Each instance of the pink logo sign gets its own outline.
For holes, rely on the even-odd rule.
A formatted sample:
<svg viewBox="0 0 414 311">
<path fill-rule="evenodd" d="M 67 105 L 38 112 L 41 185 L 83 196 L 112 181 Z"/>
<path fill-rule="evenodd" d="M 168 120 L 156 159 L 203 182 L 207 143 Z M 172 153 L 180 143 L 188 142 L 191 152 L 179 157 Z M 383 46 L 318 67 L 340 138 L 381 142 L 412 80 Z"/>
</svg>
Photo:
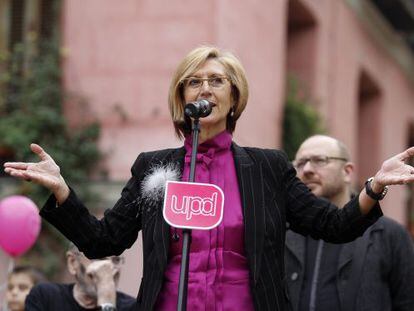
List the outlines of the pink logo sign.
<svg viewBox="0 0 414 311">
<path fill-rule="evenodd" d="M 181 228 L 206 230 L 211 229 L 219 225 L 222 220 L 223 215 L 224 197 L 223 191 L 217 186 L 212 184 L 195 183 L 171 181 L 167 181 L 165 192 L 163 214 L 167 223 L 174 227 Z"/>
</svg>

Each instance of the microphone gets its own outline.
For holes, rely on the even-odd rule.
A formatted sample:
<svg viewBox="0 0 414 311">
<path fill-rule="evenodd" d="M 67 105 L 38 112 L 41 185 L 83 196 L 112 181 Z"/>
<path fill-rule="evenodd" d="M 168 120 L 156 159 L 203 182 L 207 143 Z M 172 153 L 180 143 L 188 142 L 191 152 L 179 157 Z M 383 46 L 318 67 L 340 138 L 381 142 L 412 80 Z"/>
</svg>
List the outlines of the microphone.
<svg viewBox="0 0 414 311">
<path fill-rule="evenodd" d="M 203 99 L 198 101 L 188 103 L 185 105 L 185 109 L 184 111 L 186 116 L 196 119 L 206 117 L 210 114 L 212 110 L 213 104 L 207 100 Z"/>
</svg>

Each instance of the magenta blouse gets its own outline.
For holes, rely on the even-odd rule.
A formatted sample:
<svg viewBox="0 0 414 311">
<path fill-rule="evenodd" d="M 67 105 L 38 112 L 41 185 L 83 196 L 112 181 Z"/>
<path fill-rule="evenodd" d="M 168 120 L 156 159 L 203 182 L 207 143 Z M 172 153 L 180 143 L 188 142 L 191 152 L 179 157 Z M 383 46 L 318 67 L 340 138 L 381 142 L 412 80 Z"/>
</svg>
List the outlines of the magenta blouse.
<svg viewBox="0 0 414 311">
<path fill-rule="evenodd" d="M 225 197 L 223 221 L 219 226 L 211 230 L 192 230 L 192 241 L 190 249 L 188 299 L 187 309 L 192 311 L 205 310 L 230 310 L 245 311 L 254 310 L 253 301 L 249 285 L 249 272 L 244 247 L 244 224 L 237 178 L 231 147 L 232 137 L 229 132 L 224 131 L 212 139 L 199 144 L 195 180 L 199 182 L 215 184 L 223 190 Z M 176 310 L 177 306 L 178 288 L 182 247 L 182 230 L 171 228 L 171 236 L 169 252 L 169 261 L 164 276 L 163 286 L 157 300 L 155 310 L 169 311 Z M 188 181 L 189 177 L 192 143 L 190 135 L 185 141 L 186 155 L 182 181 Z M 179 237 L 178 242 L 172 239 L 173 233 L 178 233 Z"/>
</svg>

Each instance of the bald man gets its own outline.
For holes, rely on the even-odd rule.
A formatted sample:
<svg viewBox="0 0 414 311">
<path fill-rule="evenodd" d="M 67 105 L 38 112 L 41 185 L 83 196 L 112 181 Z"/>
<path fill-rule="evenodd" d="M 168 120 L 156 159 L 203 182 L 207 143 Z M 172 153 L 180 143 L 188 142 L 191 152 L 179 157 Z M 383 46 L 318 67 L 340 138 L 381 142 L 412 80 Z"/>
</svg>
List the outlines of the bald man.
<svg viewBox="0 0 414 311">
<path fill-rule="evenodd" d="M 414 246 L 408 232 L 399 224 L 387 217 L 383 217 L 366 231 L 363 236 L 352 242 L 344 244 L 333 244 L 299 235 L 289 230 L 287 231 L 285 256 L 288 291 L 293 311 L 328 311 L 339 310 L 344 311 L 395 310 L 414 311 Z M 294 163 L 298 176 L 316 196 L 325 198 L 340 207 L 350 200 L 352 193 L 351 187 L 355 165 L 350 161 L 349 152 L 344 144 L 329 136 L 316 135 L 309 138 L 302 143 L 296 155 Z"/>
</svg>

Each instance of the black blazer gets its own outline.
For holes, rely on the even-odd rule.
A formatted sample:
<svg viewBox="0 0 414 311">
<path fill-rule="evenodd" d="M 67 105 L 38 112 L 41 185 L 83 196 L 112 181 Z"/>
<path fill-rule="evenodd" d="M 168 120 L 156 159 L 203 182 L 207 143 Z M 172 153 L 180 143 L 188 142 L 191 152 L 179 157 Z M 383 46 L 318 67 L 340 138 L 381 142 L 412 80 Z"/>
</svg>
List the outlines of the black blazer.
<svg viewBox="0 0 414 311">
<path fill-rule="evenodd" d="M 284 270 L 284 253 L 286 222 L 290 223 L 290 228 L 299 233 L 306 234 L 332 242 L 347 242 L 359 236 L 383 214 L 378 205 L 366 216 L 361 215 L 357 200 L 350 201 L 345 208 L 339 210 L 328 202 L 315 197 L 304 184 L 296 178 L 296 172 L 282 151 L 240 147 L 233 143 L 232 148 L 239 185 L 245 225 L 245 248 L 250 271 L 250 285 L 256 310 L 285 310 L 288 302 Z M 41 216 L 51 223 L 89 257 L 94 258 L 120 254 L 134 243 L 140 230 L 142 230 L 143 246 L 143 277 L 137 299 L 137 310 L 152 310 L 162 286 L 164 272 L 167 265 L 170 236 L 170 227 L 162 218 L 162 202 L 155 208 L 142 205 L 140 184 L 150 169 L 156 165 L 174 163 L 183 168 L 185 149 L 183 148 L 169 149 L 140 154 L 132 167 L 132 176 L 123 190 L 120 198 L 113 208 L 106 211 L 103 219 L 98 220 L 90 214 L 72 191 L 64 204 L 56 209 L 56 200 L 51 196 L 41 212 Z"/>
</svg>

